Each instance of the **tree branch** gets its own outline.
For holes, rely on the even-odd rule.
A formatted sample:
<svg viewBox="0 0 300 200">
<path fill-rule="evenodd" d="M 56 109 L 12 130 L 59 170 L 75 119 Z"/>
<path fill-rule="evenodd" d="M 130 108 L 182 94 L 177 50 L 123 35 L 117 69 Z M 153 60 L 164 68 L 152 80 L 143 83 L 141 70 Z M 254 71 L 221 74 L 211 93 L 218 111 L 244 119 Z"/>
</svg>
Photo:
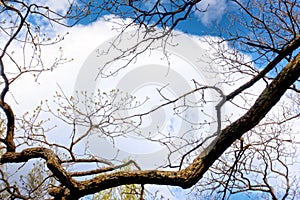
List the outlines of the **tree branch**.
<svg viewBox="0 0 300 200">
<path fill-rule="evenodd" d="M 279 100 L 288 88 L 292 84 L 300 77 L 300 52 L 298 55 L 289 63 L 285 67 L 264 91 L 263 91 L 249 111 L 233 123 L 221 131 L 220 135 L 216 137 L 206 149 L 185 169 L 178 171 L 163 171 L 153 170 L 122 172 L 116 172 L 109 174 L 103 174 L 89 180 L 78 182 L 78 193 L 67 192 L 65 188 L 57 188 L 51 192 L 53 196 L 65 193 L 70 195 L 65 199 L 72 199 L 81 197 L 85 195 L 109 188 L 127 184 L 149 184 L 170 185 L 179 186 L 183 188 L 189 188 L 198 182 L 209 168 L 235 140 L 240 138 L 245 133 L 257 125 Z"/>
</svg>

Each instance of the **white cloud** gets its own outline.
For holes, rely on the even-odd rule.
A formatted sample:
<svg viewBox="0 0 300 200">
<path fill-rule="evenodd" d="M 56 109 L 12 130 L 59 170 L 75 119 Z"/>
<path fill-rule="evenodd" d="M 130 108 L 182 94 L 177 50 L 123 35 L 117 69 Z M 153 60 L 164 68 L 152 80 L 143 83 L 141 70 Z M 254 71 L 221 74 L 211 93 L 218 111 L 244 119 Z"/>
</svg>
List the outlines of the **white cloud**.
<svg viewBox="0 0 300 200">
<path fill-rule="evenodd" d="M 221 19 L 226 11 L 228 6 L 226 0 L 202 0 L 197 4 L 197 8 L 201 11 L 196 11 L 196 15 L 204 25 L 210 25 L 212 22 L 221 20 Z"/>
<path fill-rule="evenodd" d="M 70 59 L 75 59 L 72 61 L 60 66 L 51 72 L 47 72 L 41 76 L 37 84 L 30 75 L 22 77 L 11 85 L 10 91 L 13 96 L 8 96 L 8 101 L 12 102 L 16 100 L 18 104 L 13 105 L 17 115 L 22 115 L 24 112 L 33 110 L 38 105 L 40 101 L 47 99 L 50 103 L 53 99 L 53 94 L 59 89 L 57 85 L 60 85 L 63 90 L 66 94 L 68 96 L 72 95 L 76 78 L 83 63 L 90 53 L 103 42 L 117 34 L 117 30 L 112 30 L 112 27 L 116 26 L 116 23 L 109 22 L 101 19 L 96 22 L 88 25 L 77 25 L 70 29 L 55 26 L 55 30 L 49 35 L 63 35 L 69 32 L 63 41 L 55 45 L 42 47 L 42 58 L 45 65 L 51 65 L 54 59 L 57 57 L 60 47 L 62 47 L 63 53 L 63 57 Z M 49 139 L 53 142 L 61 144 L 68 144 L 69 140 L 68 133 L 72 131 L 64 125 L 56 128 L 50 136 Z M 176 199 L 166 187 L 160 186 L 155 190 L 159 190 L 159 194 L 163 195 L 171 199 Z M 21 51 L 20 51 L 16 57 L 22 58 Z"/>
<path fill-rule="evenodd" d="M 108 22 L 102 19 L 92 24 L 86 25 L 78 25 L 70 29 L 68 29 L 61 27 L 57 27 L 52 34 L 55 35 L 64 35 L 67 31 L 69 33 L 62 42 L 56 45 L 43 47 L 42 52 L 43 59 L 46 65 L 50 65 L 53 60 L 58 55 L 57 53 L 60 47 L 63 47 L 63 53 L 64 57 L 74 60 L 61 66 L 50 73 L 41 76 L 38 83 L 34 83 L 32 79 L 27 76 L 13 83 L 11 87 L 11 91 L 14 95 L 14 99 L 19 103 L 13 106 L 16 107 L 20 114 L 28 110 L 32 110 L 41 100 L 47 99 L 51 101 L 53 94 L 59 89 L 57 84 L 61 86 L 63 90 L 68 96 L 72 95 L 76 78 L 83 63 L 90 53 L 98 46 L 109 38 L 117 34 L 117 30 L 111 30 L 115 23 Z M 200 3 L 199 2 L 198 7 L 205 9 L 209 3 L 208 10 L 203 13 L 197 12 L 198 16 L 204 24 L 208 25 L 215 20 L 220 20 L 227 8 L 226 1 L 224 0 L 219 1 L 215 0 L 205 0 Z M 66 3 L 59 3 L 53 0 L 48 2 L 50 6 L 56 6 L 55 9 L 59 10 L 63 9 Z M 167 189 L 159 185 L 160 193 L 165 193 L 169 198 L 173 198 L 169 191 L 167 192 L 162 192 Z M 236 110 L 236 108 L 229 108 L 232 112 Z M 61 134 L 62 128 L 60 132 L 56 130 L 57 134 Z M 62 139 L 60 135 L 56 139 Z M 233 87 L 227 89 L 232 91 Z M 299 125 L 294 127 L 299 128 Z M 256 87 L 252 90 L 255 91 Z M 13 101 L 12 97 L 10 100 Z M 263 88 L 259 86 L 258 88 Z M 68 138 L 63 139 L 67 140 Z"/>
<path fill-rule="evenodd" d="M 54 45 L 41 46 L 41 57 L 45 66 L 47 67 L 51 66 L 56 58 L 60 56 L 60 49 L 62 52 L 62 57 L 68 60 L 73 60 L 59 66 L 51 72 L 46 72 L 39 77 L 38 82 L 35 82 L 31 75 L 24 75 L 10 86 L 10 90 L 14 97 L 18 103 L 16 106 L 23 109 L 32 109 L 32 107 L 38 104 L 42 99 L 46 99 L 50 100 L 55 92 L 60 89 L 58 87 L 59 84 L 67 95 L 72 95 L 75 82 L 77 76 L 82 64 L 88 56 L 97 46 L 118 33 L 116 30 L 111 30 L 115 23 L 110 23 L 102 19 L 101 19 L 96 22 L 88 25 L 79 25 L 69 28 L 56 26 L 55 30 L 52 29 L 52 33 L 48 32 L 49 35 L 65 35 L 63 41 L 60 42 Z M 14 56 L 19 63 L 23 62 L 23 56 L 21 55 L 24 51 L 16 51 L 21 48 L 18 43 L 10 48 L 15 50 Z M 31 49 L 30 45 L 26 50 L 26 57 L 30 56 Z"/>
<path fill-rule="evenodd" d="M 62 12 L 66 12 L 68 9 L 70 5 L 70 1 L 68 0 L 62 0 L 58 1 L 54 0 L 31 0 L 27 2 L 31 4 L 33 4 L 46 6 L 50 8 L 51 8 L 52 11 L 59 12 L 59 13 Z M 73 3 L 75 3 L 74 1 Z"/>
</svg>

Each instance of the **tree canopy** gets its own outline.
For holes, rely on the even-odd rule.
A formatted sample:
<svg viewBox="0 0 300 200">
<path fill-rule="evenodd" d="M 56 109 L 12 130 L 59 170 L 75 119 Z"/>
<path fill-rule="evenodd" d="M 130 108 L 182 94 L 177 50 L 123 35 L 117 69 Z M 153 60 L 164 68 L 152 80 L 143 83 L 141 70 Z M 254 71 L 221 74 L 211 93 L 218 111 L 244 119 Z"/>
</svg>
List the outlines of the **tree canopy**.
<svg viewBox="0 0 300 200">
<path fill-rule="evenodd" d="M 0 115 L 0 145 L 1 149 L 0 164 L 0 196 L 5 199 L 35 199 L 39 198 L 60 199 L 76 199 L 95 194 L 94 198 L 107 194 L 105 190 L 120 186 L 119 192 L 132 193 L 128 198 L 156 198 L 146 187 L 151 184 L 158 185 L 178 186 L 184 189 L 191 188 L 190 195 L 209 196 L 225 199 L 236 193 L 253 194 L 257 192 L 266 198 L 279 199 L 296 199 L 300 197 L 298 185 L 300 180 L 296 170 L 299 142 L 299 131 L 294 124 L 299 119 L 300 35 L 300 3 L 296 0 L 254 0 L 232 0 L 219 2 L 204 0 L 182 0 L 162 1 L 158 0 L 90 1 L 8 1 L 0 0 L 0 74 L 1 78 Z M 71 35 L 68 31 L 100 20 L 110 22 L 112 31 L 118 34 L 91 53 L 78 75 L 74 93 L 69 97 L 61 87 L 52 99 L 40 99 L 41 103 L 35 109 L 21 114 L 15 107 L 21 99 L 15 99 L 13 87 L 24 80 L 36 82 L 67 64 L 74 63 L 76 59 L 65 58 L 64 45 L 56 51 L 55 58 L 49 61 L 50 55 L 44 55 L 47 47 L 58 45 Z M 160 98 L 157 104 L 147 107 L 148 98 L 140 99 L 121 90 L 124 86 L 133 90 L 145 82 L 138 82 L 138 86 L 131 86 L 131 80 L 148 80 L 152 73 L 144 68 L 109 92 L 95 91 L 95 80 L 108 80 L 108 85 L 113 85 L 113 80 L 127 69 L 137 70 L 132 67 L 156 54 L 156 50 L 160 52 L 159 62 L 167 63 L 169 71 L 163 74 L 160 63 L 151 64 L 161 77 L 171 76 L 173 82 L 157 86 L 154 91 Z M 108 150 L 105 143 L 99 143 L 100 154 L 93 154 L 89 148 L 91 144 L 95 146 L 95 138 L 103 138 L 115 146 L 119 138 L 129 137 L 142 139 L 166 149 L 165 161 L 158 166 L 145 167 L 134 156 L 126 158 L 117 157 L 122 153 Z M 185 66 L 181 66 L 187 73 L 190 88 L 168 92 L 169 85 L 176 84 L 184 74 L 173 73 L 174 65 L 173 55 L 190 58 L 186 63 L 200 62 L 207 82 L 195 79 Z M 171 123 L 165 130 L 154 124 L 156 137 L 152 137 L 153 130 L 144 129 L 148 123 L 159 123 L 169 115 Z M 204 14 L 218 10 L 223 10 L 222 18 Z M 13 169 L 30 169 L 28 174 L 18 175 Z M 179 118 L 185 125 L 185 129 L 176 129 Z M 58 27 L 64 27 L 64 33 L 52 35 Z M 50 122 L 63 123 L 63 129 L 59 129 Z M 61 138 L 50 138 L 52 134 L 58 131 Z M 35 99 L 38 94 L 33 90 L 29 97 Z M 99 62 L 94 72 L 90 65 Z M 82 35 L 76 40 L 82 40 L 90 35 Z M 174 129 L 179 130 L 176 136 L 172 133 Z M 190 31 L 200 35 L 184 34 Z M 104 155 L 106 149 L 111 158 Z M 184 88 L 184 84 L 180 84 L 177 88 Z M 198 20 L 204 15 L 209 18 Z M 153 94 L 146 89 L 143 93 Z M 66 82 L 71 77 L 64 77 Z M 49 86 L 57 83 L 48 82 Z M 60 139 L 68 141 L 63 144 Z M 169 109 L 165 115 L 164 109 Z M 140 149 L 135 145 L 134 150 Z M 176 95 L 170 98 L 171 93 Z"/>
</svg>

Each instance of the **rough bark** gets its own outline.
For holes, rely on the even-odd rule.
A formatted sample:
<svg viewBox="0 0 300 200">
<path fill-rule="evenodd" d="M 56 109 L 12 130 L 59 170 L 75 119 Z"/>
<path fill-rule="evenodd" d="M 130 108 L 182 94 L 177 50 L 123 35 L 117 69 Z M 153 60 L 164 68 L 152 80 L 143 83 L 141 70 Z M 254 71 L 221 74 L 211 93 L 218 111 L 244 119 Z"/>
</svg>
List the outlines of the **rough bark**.
<svg viewBox="0 0 300 200">
<path fill-rule="evenodd" d="M 257 125 L 279 100 L 287 90 L 300 76 L 300 52 L 294 59 L 288 63 L 257 99 L 253 106 L 241 117 L 230 125 L 222 130 L 220 134 L 213 140 L 206 150 L 205 150 L 186 168 L 179 171 L 161 171 L 157 170 L 141 171 L 117 172 L 109 174 L 103 174 L 86 181 L 75 181 L 62 166 L 60 161 L 53 151 L 45 148 L 36 148 L 26 149 L 19 153 L 11 152 L 6 152 L 1 158 L 1 163 L 9 163 L 24 162 L 34 158 L 42 158 L 46 160 L 48 167 L 63 185 L 52 189 L 50 194 L 59 199 L 74 199 L 109 188 L 127 184 L 154 184 L 179 186 L 183 188 L 189 188 L 199 181 L 203 175 L 209 168 L 235 140 L 239 138 L 245 133 Z"/>
</svg>

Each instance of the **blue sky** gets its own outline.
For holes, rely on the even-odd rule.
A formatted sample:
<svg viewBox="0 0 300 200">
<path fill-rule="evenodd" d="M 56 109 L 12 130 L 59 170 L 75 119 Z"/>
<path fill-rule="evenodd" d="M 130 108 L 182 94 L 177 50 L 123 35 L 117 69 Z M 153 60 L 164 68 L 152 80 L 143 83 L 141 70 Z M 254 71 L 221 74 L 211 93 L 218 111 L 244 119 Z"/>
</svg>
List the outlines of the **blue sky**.
<svg viewBox="0 0 300 200">
<path fill-rule="evenodd" d="M 232 3 L 230 3 L 226 0 L 204 0 L 197 4 L 198 11 L 194 9 L 191 15 L 185 20 L 180 22 L 176 28 L 178 30 L 185 32 L 189 34 L 202 35 L 215 35 L 215 24 L 224 24 L 228 23 L 225 16 L 232 12 L 235 12 L 235 8 Z M 81 24 L 88 24 L 96 20 L 100 17 L 111 13 L 107 11 L 102 11 L 99 16 L 96 9 L 96 14 L 87 17 L 80 21 Z M 156 2 L 153 0 L 147 0 L 144 8 L 146 9 L 152 7 L 151 3 Z M 132 16 L 130 13 L 123 16 L 119 16 L 127 18 Z M 127 8 L 131 14 L 131 12 L 133 10 L 128 9 L 125 5 L 120 10 Z M 201 12 L 200 10 L 205 10 L 205 12 Z M 102 1 L 97 1 L 101 4 Z M 154 18 L 154 20 L 156 19 L 158 18 Z"/>
</svg>

